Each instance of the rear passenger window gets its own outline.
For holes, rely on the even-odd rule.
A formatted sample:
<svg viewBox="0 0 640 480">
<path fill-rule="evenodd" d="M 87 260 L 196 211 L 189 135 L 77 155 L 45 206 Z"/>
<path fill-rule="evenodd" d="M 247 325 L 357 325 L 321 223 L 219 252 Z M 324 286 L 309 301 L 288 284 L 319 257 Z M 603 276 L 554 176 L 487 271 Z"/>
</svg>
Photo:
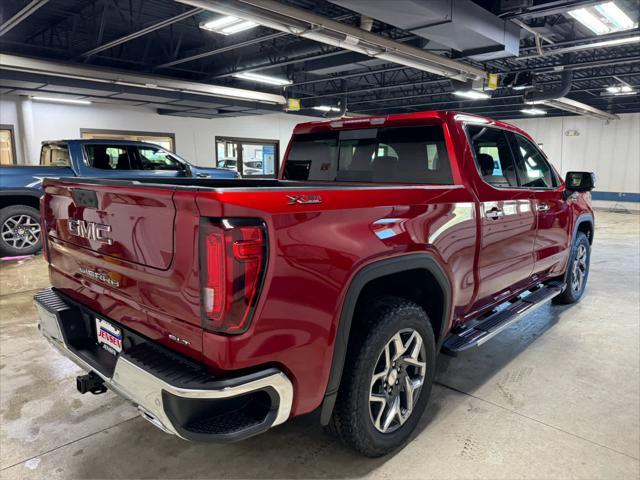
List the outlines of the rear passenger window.
<svg viewBox="0 0 640 480">
<path fill-rule="evenodd" d="M 503 130 L 480 126 L 468 126 L 467 128 L 470 142 L 474 155 L 478 170 L 485 182 L 495 187 L 502 188 L 518 187 L 518 184 L 513 154 L 507 136 Z"/>
<path fill-rule="evenodd" d="M 95 168 L 103 170 L 128 170 L 135 169 L 135 165 L 131 150 L 125 146 L 116 146 L 105 144 L 87 144 L 85 149 L 89 165 Z"/>
<path fill-rule="evenodd" d="M 515 147 L 518 153 L 516 156 L 516 163 L 521 186 L 531 188 L 553 188 L 559 186 L 560 182 L 555 173 L 543 155 L 534 144 L 524 137 L 517 134 L 513 134 L 515 139 Z"/>
<path fill-rule="evenodd" d="M 417 127 L 390 127 L 332 131 L 313 134 L 298 134 L 294 136 L 285 167 L 284 178 L 291 180 L 331 181 L 387 183 L 452 184 L 452 177 L 442 126 L 419 126 Z"/>
<path fill-rule="evenodd" d="M 70 161 L 68 148 L 66 144 L 46 144 L 42 146 L 41 152 L 40 165 L 45 166 L 70 167 Z"/>
</svg>

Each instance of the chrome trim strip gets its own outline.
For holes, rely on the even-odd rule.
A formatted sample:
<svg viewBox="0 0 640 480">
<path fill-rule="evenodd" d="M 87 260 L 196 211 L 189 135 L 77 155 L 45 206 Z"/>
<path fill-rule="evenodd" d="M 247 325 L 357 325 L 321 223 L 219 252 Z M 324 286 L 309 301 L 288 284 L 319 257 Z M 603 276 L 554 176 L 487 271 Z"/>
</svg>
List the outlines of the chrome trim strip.
<svg viewBox="0 0 640 480">
<path fill-rule="evenodd" d="M 51 332 L 46 329 L 52 326 L 42 316 L 53 315 L 36 301 L 34 301 L 40 315 L 39 328 L 42 334 L 58 351 L 85 371 L 93 371 L 103 379 L 107 387 L 116 393 L 130 401 L 137 406 L 141 415 L 157 427 L 166 432 L 182 437 L 167 416 L 164 409 L 162 394 L 163 389 L 178 397 L 197 399 L 225 399 L 268 388 L 272 388 L 280 398 L 276 417 L 271 426 L 279 425 L 287 420 L 290 416 L 293 398 L 293 384 L 284 373 L 280 372 L 236 386 L 212 390 L 187 389 L 174 386 L 160 379 L 129 361 L 123 356 L 118 356 L 113 376 L 109 378 L 97 371 L 75 353 L 65 344 L 59 323 L 56 321 L 57 332 Z"/>
</svg>

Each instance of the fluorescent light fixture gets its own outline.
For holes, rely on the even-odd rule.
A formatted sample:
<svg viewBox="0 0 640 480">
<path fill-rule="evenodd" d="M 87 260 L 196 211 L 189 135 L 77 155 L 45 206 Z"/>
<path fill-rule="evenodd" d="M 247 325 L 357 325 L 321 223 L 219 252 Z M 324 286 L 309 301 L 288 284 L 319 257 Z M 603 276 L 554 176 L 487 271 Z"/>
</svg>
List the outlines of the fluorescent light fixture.
<svg viewBox="0 0 640 480">
<path fill-rule="evenodd" d="M 40 101 L 60 103 L 76 104 L 85 105 L 89 105 L 93 102 L 86 100 L 70 99 L 50 97 L 36 96 L 29 97 L 33 100 Z"/>
<path fill-rule="evenodd" d="M 634 22 L 612 1 L 599 5 L 595 6 L 595 9 L 607 19 L 612 24 L 616 27 L 618 31 L 634 28 Z"/>
<path fill-rule="evenodd" d="M 227 35 L 238 33 L 255 27 L 259 24 L 249 21 L 243 21 L 243 22 L 231 25 L 220 30 L 220 33 Z"/>
<path fill-rule="evenodd" d="M 325 112 L 331 112 L 329 111 L 339 112 L 340 110 L 340 108 L 331 106 L 320 105 L 322 106 L 317 106 L 311 107 L 315 110 Z"/>
<path fill-rule="evenodd" d="M 244 72 L 232 75 L 237 78 L 263 83 L 274 85 L 282 86 L 291 85 L 292 81 L 285 79 L 255 73 L 251 72 Z"/>
<path fill-rule="evenodd" d="M 602 22 L 585 8 L 582 8 L 574 10 L 568 12 L 570 16 L 571 16 L 577 20 L 596 34 L 599 35 L 605 34 L 610 32 L 610 29 Z"/>
<path fill-rule="evenodd" d="M 520 111 L 523 113 L 530 115 L 545 115 L 547 112 L 544 110 L 539 109 L 535 108 L 531 108 L 527 109 L 521 109 Z"/>
<path fill-rule="evenodd" d="M 633 94 L 635 93 L 632 87 L 628 85 L 613 85 L 606 88 L 607 92 L 614 94 L 622 95 L 627 94 Z"/>
<path fill-rule="evenodd" d="M 224 35 L 229 35 L 250 29 L 256 27 L 258 24 L 254 22 L 248 21 L 232 16 L 225 16 L 211 21 L 200 24 L 200 28 Z"/>
<path fill-rule="evenodd" d="M 230 16 L 226 16 L 201 24 L 200 26 L 201 28 L 214 31 L 230 25 L 241 21 L 236 17 Z"/>
<path fill-rule="evenodd" d="M 626 13 L 619 8 L 612 0 L 595 6 L 576 9 L 568 12 L 570 16 L 577 20 L 593 32 L 598 35 L 623 31 L 632 29 L 637 26 Z"/>
<path fill-rule="evenodd" d="M 476 100 L 477 99 L 487 99 L 491 96 L 483 92 L 475 90 L 468 90 L 466 91 L 456 91 L 455 90 L 454 95 L 462 97 Z"/>
</svg>

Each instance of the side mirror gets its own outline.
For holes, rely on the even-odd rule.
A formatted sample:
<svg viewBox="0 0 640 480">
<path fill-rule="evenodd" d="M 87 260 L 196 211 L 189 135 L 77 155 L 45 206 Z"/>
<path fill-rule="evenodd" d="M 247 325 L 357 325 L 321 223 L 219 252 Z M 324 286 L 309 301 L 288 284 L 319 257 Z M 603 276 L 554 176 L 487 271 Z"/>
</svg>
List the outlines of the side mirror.
<svg viewBox="0 0 640 480">
<path fill-rule="evenodd" d="M 565 180 L 566 189 L 571 191 L 578 192 L 582 192 L 591 191 L 595 186 L 595 176 L 593 172 L 567 172 Z"/>
</svg>

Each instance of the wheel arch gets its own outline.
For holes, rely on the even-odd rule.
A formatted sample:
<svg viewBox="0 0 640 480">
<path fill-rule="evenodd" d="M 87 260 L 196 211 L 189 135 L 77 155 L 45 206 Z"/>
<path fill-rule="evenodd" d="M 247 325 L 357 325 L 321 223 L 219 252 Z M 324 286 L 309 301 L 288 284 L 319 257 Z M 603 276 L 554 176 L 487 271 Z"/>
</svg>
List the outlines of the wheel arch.
<svg viewBox="0 0 640 480">
<path fill-rule="evenodd" d="M 573 230 L 572 241 L 576 238 L 578 232 L 583 232 L 587 237 L 591 246 L 593 242 L 594 234 L 595 233 L 594 218 L 591 213 L 581 213 L 576 220 Z"/>
<path fill-rule="evenodd" d="M 10 190 L 4 190 L 0 192 L 0 209 L 11 206 L 22 205 L 31 207 L 39 210 L 39 200 L 42 194 L 42 191 L 35 191 L 20 189 L 12 189 Z"/>
<path fill-rule="evenodd" d="M 435 257 L 427 253 L 416 253 L 379 261 L 366 265 L 358 271 L 349 284 L 340 313 L 330 372 L 324 398 L 321 405 L 321 425 L 327 425 L 331 417 L 337 396 L 349 344 L 349 338 L 358 301 L 368 285 L 385 278 L 417 270 L 429 273 L 436 281 L 442 292 L 442 301 L 441 316 L 438 320 L 438 331 L 435 336 L 437 345 L 444 336 L 444 332 L 451 310 L 451 286 L 445 271 Z"/>
</svg>

